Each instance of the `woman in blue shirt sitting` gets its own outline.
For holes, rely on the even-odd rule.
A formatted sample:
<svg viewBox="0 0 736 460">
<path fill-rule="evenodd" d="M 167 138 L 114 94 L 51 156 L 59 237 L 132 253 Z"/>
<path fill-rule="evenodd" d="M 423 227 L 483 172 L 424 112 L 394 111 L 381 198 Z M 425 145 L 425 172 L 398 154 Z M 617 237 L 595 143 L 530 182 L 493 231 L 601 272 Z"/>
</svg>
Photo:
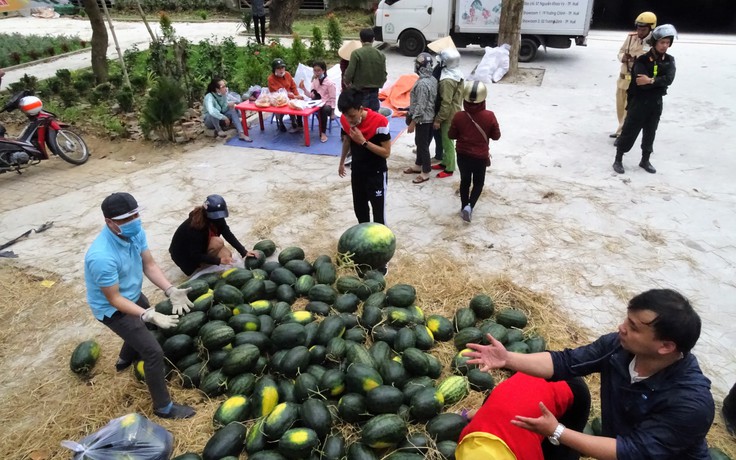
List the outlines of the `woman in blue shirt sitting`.
<svg viewBox="0 0 736 460">
<path fill-rule="evenodd" d="M 239 139 L 248 142 L 252 142 L 252 139 L 244 133 L 241 121 L 237 111 L 234 107 L 236 103 L 227 101 L 228 88 L 226 80 L 214 78 L 208 86 L 204 100 L 202 112 L 204 117 L 204 123 L 207 128 L 215 130 L 215 134 L 220 137 L 226 137 L 227 135 L 224 130 L 233 125 L 237 130 Z"/>
</svg>

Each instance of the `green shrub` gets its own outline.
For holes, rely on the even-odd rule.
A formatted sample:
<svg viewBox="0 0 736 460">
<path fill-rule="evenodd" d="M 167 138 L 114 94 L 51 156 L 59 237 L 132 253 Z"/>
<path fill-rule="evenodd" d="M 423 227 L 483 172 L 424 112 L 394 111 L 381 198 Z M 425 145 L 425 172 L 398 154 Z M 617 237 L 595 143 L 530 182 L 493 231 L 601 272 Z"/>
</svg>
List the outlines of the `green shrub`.
<svg viewBox="0 0 736 460">
<path fill-rule="evenodd" d="M 160 135 L 170 141 L 174 140 L 173 130 L 175 122 L 183 115 L 187 107 L 184 100 L 185 92 L 179 85 L 177 81 L 168 77 L 164 77 L 159 79 L 157 83 L 150 91 L 149 96 L 142 111 L 142 116 L 146 126 L 158 131 Z"/>
<path fill-rule="evenodd" d="M 293 37 L 291 51 L 293 62 L 293 71 L 295 71 L 298 64 L 303 62 L 308 56 L 308 50 L 306 46 L 298 34 L 294 34 Z"/>
<path fill-rule="evenodd" d="M 343 43 L 343 37 L 341 27 L 337 17 L 331 12 L 328 16 L 328 25 L 327 34 L 328 40 L 330 47 L 330 51 L 336 54 Z"/>
<path fill-rule="evenodd" d="M 70 107 L 74 105 L 78 99 L 78 93 L 72 88 L 66 87 L 60 91 L 59 95 L 62 101 L 62 104 L 66 107 Z"/>
<path fill-rule="evenodd" d="M 134 105 L 134 97 L 132 92 L 129 88 L 125 87 L 116 94 L 116 99 L 122 111 L 127 113 L 133 111 Z"/>
<path fill-rule="evenodd" d="M 74 80 L 72 84 L 72 86 L 78 93 L 82 94 L 86 94 L 91 88 L 91 84 L 88 82 L 84 80 Z"/>
<path fill-rule="evenodd" d="M 131 85 L 134 90 L 138 92 L 142 92 L 147 89 L 148 79 L 146 75 L 136 74 L 130 76 Z"/>
<path fill-rule="evenodd" d="M 199 10 L 196 14 L 203 20 L 207 20 L 208 16 L 208 15 L 207 11 L 203 10 Z"/>
<path fill-rule="evenodd" d="M 57 76 L 53 76 L 45 80 L 45 88 L 49 94 L 58 94 L 63 87 L 61 80 Z"/>
<path fill-rule="evenodd" d="M 123 75 L 120 73 L 110 73 L 108 76 L 108 81 L 113 85 L 116 87 L 122 87 L 123 85 Z"/>
<path fill-rule="evenodd" d="M 72 80 L 72 76 L 70 70 L 68 69 L 58 69 L 55 74 L 61 83 L 65 86 L 71 85 Z"/>
<path fill-rule="evenodd" d="M 326 56 L 326 49 L 321 28 L 315 25 L 312 30 L 312 34 L 313 36 L 310 44 L 309 51 L 310 55 L 313 60 L 324 59 Z"/>
</svg>

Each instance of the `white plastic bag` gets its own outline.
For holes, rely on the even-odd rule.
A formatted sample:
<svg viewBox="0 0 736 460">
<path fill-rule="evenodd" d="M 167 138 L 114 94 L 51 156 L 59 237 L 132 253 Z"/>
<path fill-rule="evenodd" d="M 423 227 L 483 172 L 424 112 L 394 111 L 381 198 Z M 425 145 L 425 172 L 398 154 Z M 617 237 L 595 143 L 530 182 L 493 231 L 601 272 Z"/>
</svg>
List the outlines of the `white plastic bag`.
<svg viewBox="0 0 736 460">
<path fill-rule="evenodd" d="M 468 78 L 468 80 L 475 81 L 481 81 L 487 84 L 498 82 L 508 72 L 509 66 L 509 53 L 510 47 L 507 43 L 494 48 L 486 47 L 484 56 Z"/>
<path fill-rule="evenodd" d="M 311 94 L 311 82 L 313 78 L 313 70 L 312 68 L 300 63 L 293 77 L 297 87 L 303 90 L 305 94 Z"/>
<path fill-rule="evenodd" d="M 289 97 L 288 99 L 288 94 L 285 88 L 279 88 L 278 91 L 270 93 L 270 100 L 271 106 L 278 107 L 286 106 L 288 103 Z"/>
<path fill-rule="evenodd" d="M 236 104 L 242 103 L 242 99 L 240 95 L 236 92 L 231 91 L 227 93 L 227 101 L 228 103 L 232 102 Z"/>
<path fill-rule="evenodd" d="M 106 460 L 114 458 L 133 458 L 141 460 L 168 460 L 173 452 L 173 435 L 161 426 L 151 421 L 141 414 L 132 413 L 113 420 L 96 432 L 77 442 L 67 440 L 61 442 L 62 446 L 75 452 L 72 457 L 75 460 Z"/>
<path fill-rule="evenodd" d="M 190 276 L 190 280 L 195 279 L 209 273 L 221 273 L 230 269 L 235 268 L 245 268 L 244 259 L 237 253 L 232 254 L 233 264 L 213 265 L 205 267 L 196 271 Z"/>
</svg>

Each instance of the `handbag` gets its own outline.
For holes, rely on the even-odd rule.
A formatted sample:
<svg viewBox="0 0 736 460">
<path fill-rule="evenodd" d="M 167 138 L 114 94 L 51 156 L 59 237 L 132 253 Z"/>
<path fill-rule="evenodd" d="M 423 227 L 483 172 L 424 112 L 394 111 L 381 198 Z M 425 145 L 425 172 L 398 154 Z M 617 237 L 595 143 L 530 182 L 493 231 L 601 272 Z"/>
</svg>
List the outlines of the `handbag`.
<svg viewBox="0 0 736 460">
<path fill-rule="evenodd" d="M 465 112 L 466 114 L 475 126 L 482 136 L 486 143 L 487 145 L 489 141 L 490 140 L 488 136 L 483 129 L 482 129 L 468 112 Z M 486 167 L 490 167 L 491 166 L 491 162 L 492 156 L 489 150 L 489 155 L 487 159 L 486 160 Z"/>
</svg>

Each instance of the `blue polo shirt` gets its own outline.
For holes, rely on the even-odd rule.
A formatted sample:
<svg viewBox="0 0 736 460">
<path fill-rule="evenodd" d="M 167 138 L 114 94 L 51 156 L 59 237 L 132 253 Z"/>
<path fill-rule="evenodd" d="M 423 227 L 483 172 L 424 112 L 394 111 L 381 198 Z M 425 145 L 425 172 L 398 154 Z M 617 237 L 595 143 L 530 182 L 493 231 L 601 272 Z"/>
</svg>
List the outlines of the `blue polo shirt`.
<svg viewBox="0 0 736 460">
<path fill-rule="evenodd" d="M 105 317 L 111 317 L 117 310 L 108 301 L 100 288 L 119 285 L 119 290 L 123 297 L 134 302 L 138 300 L 142 292 L 143 270 L 141 253 L 148 249 L 147 240 L 144 230 L 132 240 L 126 240 L 115 235 L 106 225 L 85 254 L 85 279 L 87 294 L 87 300 L 96 319 L 101 320 Z"/>
</svg>

